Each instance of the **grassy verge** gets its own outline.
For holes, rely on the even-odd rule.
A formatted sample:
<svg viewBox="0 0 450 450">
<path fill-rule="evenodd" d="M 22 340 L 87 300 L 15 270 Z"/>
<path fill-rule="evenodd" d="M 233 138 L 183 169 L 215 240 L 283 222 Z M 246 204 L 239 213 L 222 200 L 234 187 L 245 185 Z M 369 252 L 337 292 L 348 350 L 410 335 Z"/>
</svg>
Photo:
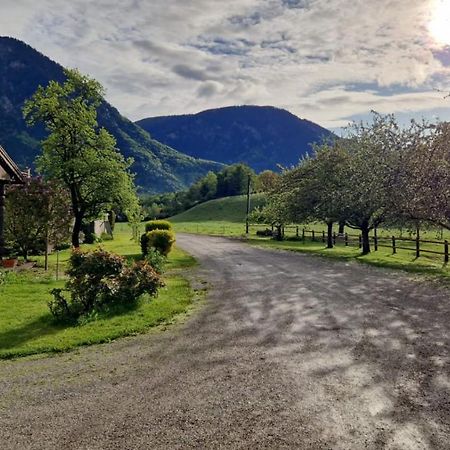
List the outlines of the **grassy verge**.
<svg viewBox="0 0 450 450">
<path fill-rule="evenodd" d="M 187 268 L 195 264 L 195 259 L 176 247 L 170 255 L 165 279 L 166 287 L 162 289 L 156 299 L 143 298 L 136 308 L 100 315 L 97 320 L 76 326 L 63 326 L 55 323 L 46 306 L 50 298 L 49 290 L 63 285 L 64 281 L 55 279 L 56 255 L 50 257 L 50 270 L 46 272 L 39 268 L 28 271 L 7 273 L 5 281 L 0 287 L 0 359 L 4 359 L 33 354 L 65 351 L 79 346 L 107 342 L 119 337 L 143 332 L 155 326 L 173 321 L 176 316 L 184 313 L 192 306 L 193 292 L 188 281 L 177 273 L 174 269 Z M 139 246 L 130 240 L 131 232 L 125 224 L 118 224 L 115 239 L 100 244 L 106 249 L 132 258 L 139 254 Z M 63 269 L 69 256 L 69 251 L 60 252 L 60 264 Z"/>
<path fill-rule="evenodd" d="M 347 261 L 354 261 L 375 266 L 406 271 L 410 273 L 430 276 L 439 278 L 450 282 L 450 267 L 444 265 L 439 259 L 423 256 L 416 258 L 411 252 L 399 250 L 397 254 L 392 254 L 390 250 L 386 249 L 380 249 L 367 255 L 361 255 L 361 251 L 356 247 L 347 247 L 340 245 L 332 249 L 325 248 L 323 243 L 306 241 L 307 242 L 295 241 L 277 241 L 267 238 L 261 238 L 251 237 L 248 241 L 250 244 L 264 247 L 288 250 L 319 255 L 325 257 Z"/>
</svg>

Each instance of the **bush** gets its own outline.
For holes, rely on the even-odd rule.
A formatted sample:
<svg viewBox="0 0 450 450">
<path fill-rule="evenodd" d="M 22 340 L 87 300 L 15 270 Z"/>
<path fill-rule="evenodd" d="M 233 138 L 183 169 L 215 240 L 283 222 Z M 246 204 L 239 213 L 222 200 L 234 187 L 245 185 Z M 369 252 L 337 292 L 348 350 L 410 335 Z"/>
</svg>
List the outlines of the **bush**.
<svg viewBox="0 0 450 450">
<path fill-rule="evenodd" d="M 142 254 L 146 257 L 151 247 L 159 251 L 162 255 L 167 256 L 170 252 L 175 241 L 175 236 L 173 232 L 168 230 L 154 230 L 142 235 L 141 240 L 141 244 Z"/>
<path fill-rule="evenodd" d="M 150 247 L 146 256 L 145 255 L 145 260 L 151 265 L 158 274 L 162 274 L 164 271 L 167 260 L 165 256 L 161 254 L 158 250 L 152 247 Z"/>
<path fill-rule="evenodd" d="M 169 230 L 161 230 L 157 229 L 146 233 L 141 237 L 141 244 L 142 254 L 146 257 L 148 253 L 150 248 L 154 248 L 159 251 L 162 255 L 167 256 L 171 250 L 173 245 L 175 241 L 175 236 L 173 232 Z"/>
<path fill-rule="evenodd" d="M 166 230 L 170 231 L 173 229 L 172 225 L 169 221 L 163 220 L 154 220 L 147 222 L 145 225 L 145 231 L 148 232 L 155 230 Z"/>
<path fill-rule="evenodd" d="M 69 279 L 66 283 L 65 289 L 55 289 L 51 291 L 53 298 L 48 305 L 53 316 L 60 321 L 75 321 L 116 304 L 127 306 L 135 305 L 142 294 L 156 295 L 158 290 L 163 284 L 157 272 L 145 261 L 135 263 L 131 266 L 127 266 L 125 259 L 120 256 L 101 250 L 90 252 L 73 251 L 69 261 L 69 268 L 67 272 Z M 63 292 L 67 292 L 71 295 L 67 299 Z"/>
</svg>

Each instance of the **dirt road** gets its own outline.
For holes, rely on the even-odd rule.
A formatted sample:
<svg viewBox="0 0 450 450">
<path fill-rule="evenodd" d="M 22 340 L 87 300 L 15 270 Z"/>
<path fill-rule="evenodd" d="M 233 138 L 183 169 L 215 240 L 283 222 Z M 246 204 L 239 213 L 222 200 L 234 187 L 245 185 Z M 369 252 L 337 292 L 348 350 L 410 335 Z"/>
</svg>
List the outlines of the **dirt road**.
<svg viewBox="0 0 450 450">
<path fill-rule="evenodd" d="M 207 305 L 185 323 L 158 335 L 143 335 L 50 358 L 0 362 L 0 449 L 6 449 L 104 449 L 260 448 L 321 449 L 448 449 L 450 445 L 450 292 L 442 287 L 415 282 L 393 272 L 293 253 L 263 250 L 221 238 L 180 235 L 177 242 L 201 261 L 199 275 L 211 284 Z"/>
</svg>

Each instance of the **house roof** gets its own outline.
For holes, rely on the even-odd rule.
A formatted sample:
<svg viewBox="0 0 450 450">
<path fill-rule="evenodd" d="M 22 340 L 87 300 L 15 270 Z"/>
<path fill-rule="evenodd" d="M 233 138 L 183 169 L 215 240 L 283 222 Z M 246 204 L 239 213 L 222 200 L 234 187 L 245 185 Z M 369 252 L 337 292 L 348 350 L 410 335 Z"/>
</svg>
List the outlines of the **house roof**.
<svg viewBox="0 0 450 450">
<path fill-rule="evenodd" d="M 22 184 L 24 181 L 23 175 L 15 163 L 5 150 L 0 146 L 0 182 L 5 182 L 15 184 Z"/>
</svg>

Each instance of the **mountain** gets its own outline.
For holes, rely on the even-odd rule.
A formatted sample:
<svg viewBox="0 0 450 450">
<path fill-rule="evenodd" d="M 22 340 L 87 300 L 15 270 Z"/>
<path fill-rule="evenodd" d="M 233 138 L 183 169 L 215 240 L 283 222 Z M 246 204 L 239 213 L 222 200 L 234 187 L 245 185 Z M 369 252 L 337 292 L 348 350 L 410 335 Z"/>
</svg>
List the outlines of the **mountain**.
<svg viewBox="0 0 450 450">
<path fill-rule="evenodd" d="M 275 169 L 280 165 L 287 167 L 298 163 L 300 157 L 310 150 L 310 144 L 331 136 L 331 132 L 310 121 L 301 119 L 285 110 L 267 106 L 235 106 L 209 110 L 189 115 L 155 117 L 140 120 L 136 123 L 151 134 L 154 138 L 191 156 L 219 161 L 226 164 L 241 162 L 247 163 L 256 170 Z"/>
<path fill-rule="evenodd" d="M 6 37 L 0 37 L 0 143 L 20 167 L 30 166 L 40 151 L 40 142 L 47 134 L 42 127 L 27 127 L 22 115 L 23 102 L 33 94 L 39 85 L 46 86 L 50 80 L 64 81 L 63 67 L 48 58 L 21 41 Z M 181 153 L 151 138 L 147 132 L 121 115 L 113 106 L 104 101 L 98 110 L 98 123 L 114 135 L 117 141 L 117 147 L 125 157 L 132 157 L 135 161 L 131 170 L 136 173 L 136 183 L 143 192 L 162 192 L 178 190 L 187 187 L 210 170 L 218 170 L 222 165 L 211 161 L 200 160 Z"/>
</svg>

